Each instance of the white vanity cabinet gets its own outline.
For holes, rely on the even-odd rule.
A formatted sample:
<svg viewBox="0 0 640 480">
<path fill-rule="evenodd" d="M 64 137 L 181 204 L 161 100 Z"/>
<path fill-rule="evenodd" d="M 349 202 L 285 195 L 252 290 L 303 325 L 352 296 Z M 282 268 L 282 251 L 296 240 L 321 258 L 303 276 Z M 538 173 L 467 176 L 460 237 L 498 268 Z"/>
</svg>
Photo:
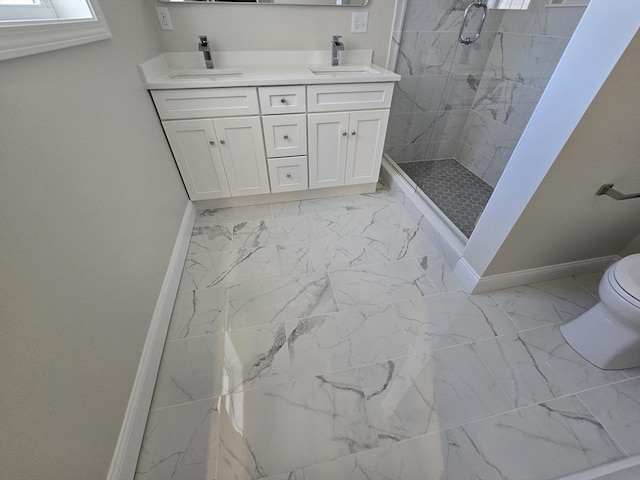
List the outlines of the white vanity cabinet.
<svg viewBox="0 0 640 480">
<path fill-rule="evenodd" d="M 308 87 L 308 111 L 321 113 L 308 113 L 309 143 L 309 188 L 317 188 L 372 183 L 377 182 L 383 151 L 384 141 L 387 129 L 393 84 L 389 83 L 363 84 L 315 85 Z"/>
<path fill-rule="evenodd" d="M 353 191 L 354 187 L 370 190 L 377 184 L 393 89 L 393 82 L 374 83 L 331 83 L 327 84 L 165 89 L 151 92 L 170 145 L 191 200 L 203 200 L 275 193 L 310 197 L 308 190 L 341 187 L 343 191 Z M 338 190 L 327 191 L 322 194 L 337 194 Z"/>
<path fill-rule="evenodd" d="M 191 200 L 198 200 L 270 193 L 265 151 L 259 112 L 257 93 L 255 87 L 248 88 L 186 89 L 156 91 L 152 92 L 167 137 Z"/>
<path fill-rule="evenodd" d="M 162 122 L 168 140 L 191 200 L 197 200 L 230 197 L 230 191 L 219 148 L 217 147 L 218 141 L 211 118 L 187 120 L 169 121 Z"/>
<path fill-rule="evenodd" d="M 270 193 L 265 154 L 260 123 L 260 117 L 235 117 L 215 119 L 181 120 L 169 120 L 162 123 L 189 195 L 192 200 Z"/>
</svg>

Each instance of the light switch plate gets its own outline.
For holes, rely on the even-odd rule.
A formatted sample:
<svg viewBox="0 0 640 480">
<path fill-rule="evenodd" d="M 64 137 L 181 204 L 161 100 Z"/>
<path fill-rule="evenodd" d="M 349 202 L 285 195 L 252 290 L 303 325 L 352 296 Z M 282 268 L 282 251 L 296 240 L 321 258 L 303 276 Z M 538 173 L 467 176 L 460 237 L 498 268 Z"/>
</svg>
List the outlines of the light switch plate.
<svg viewBox="0 0 640 480">
<path fill-rule="evenodd" d="M 368 12 L 352 12 L 352 18 L 351 33 L 366 33 L 368 25 Z"/>
<path fill-rule="evenodd" d="M 169 12 L 168 8 L 164 7 L 156 7 L 156 10 L 161 29 L 164 30 L 174 30 L 172 23 Z"/>
</svg>

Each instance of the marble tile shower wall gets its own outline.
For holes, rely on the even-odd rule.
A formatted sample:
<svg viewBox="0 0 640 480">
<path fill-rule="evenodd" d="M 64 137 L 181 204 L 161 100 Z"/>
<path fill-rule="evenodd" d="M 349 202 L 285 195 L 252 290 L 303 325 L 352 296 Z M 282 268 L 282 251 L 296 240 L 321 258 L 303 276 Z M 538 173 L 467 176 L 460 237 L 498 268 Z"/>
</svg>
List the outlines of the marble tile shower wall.
<svg viewBox="0 0 640 480">
<path fill-rule="evenodd" d="M 532 0 L 528 11 L 505 11 L 494 41 L 484 71 L 478 84 L 461 85 L 467 89 L 466 96 L 474 95 L 469 113 L 459 139 L 459 149 L 454 156 L 457 160 L 490 185 L 495 187 L 506 165 L 581 17 L 586 7 L 547 7 L 548 0 Z"/>
<path fill-rule="evenodd" d="M 394 31 L 394 38 L 400 38 L 399 52 L 396 72 L 402 75 L 402 79 L 396 87 L 393 100 L 385 150 L 398 163 L 420 160 L 454 157 L 459 148 L 458 141 L 464 127 L 502 18 L 502 12 L 492 12 L 486 21 L 482 38 L 476 43 L 464 48 L 457 41 L 464 10 L 468 4 L 469 0 L 408 0 L 402 32 Z"/>
<path fill-rule="evenodd" d="M 401 38 L 396 71 L 403 76 L 394 94 L 385 151 L 398 163 L 428 159 L 455 158 L 490 185 L 495 186 L 571 36 L 584 11 L 584 7 L 547 7 L 547 0 L 533 0 L 526 11 L 490 11 L 480 39 L 472 45 L 464 46 L 456 41 L 467 0 L 408 0 L 403 32 L 394 32 L 394 38 Z"/>
</svg>

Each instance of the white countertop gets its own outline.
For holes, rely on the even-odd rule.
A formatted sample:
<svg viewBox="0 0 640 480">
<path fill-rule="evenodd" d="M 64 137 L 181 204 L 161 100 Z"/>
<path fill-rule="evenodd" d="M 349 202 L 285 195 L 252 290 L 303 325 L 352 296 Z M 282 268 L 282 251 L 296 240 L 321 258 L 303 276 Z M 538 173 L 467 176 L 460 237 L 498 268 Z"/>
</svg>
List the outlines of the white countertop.
<svg viewBox="0 0 640 480">
<path fill-rule="evenodd" d="M 164 53 L 138 66 L 147 90 L 164 89 L 201 88 L 245 86 L 265 86 L 301 84 L 305 85 L 383 82 L 394 82 L 400 80 L 400 75 L 371 63 L 372 50 L 349 50 L 344 52 L 340 66 L 334 68 L 330 64 L 330 51 L 275 51 L 237 52 L 212 52 L 214 69 L 206 69 L 201 52 Z"/>
</svg>

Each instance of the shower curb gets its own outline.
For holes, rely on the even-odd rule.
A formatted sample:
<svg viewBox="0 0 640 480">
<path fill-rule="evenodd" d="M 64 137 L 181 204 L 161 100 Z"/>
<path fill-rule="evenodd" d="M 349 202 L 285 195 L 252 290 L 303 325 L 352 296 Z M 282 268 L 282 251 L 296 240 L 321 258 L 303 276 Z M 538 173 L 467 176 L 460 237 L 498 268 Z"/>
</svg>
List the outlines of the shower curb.
<svg viewBox="0 0 640 480">
<path fill-rule="evenodd" d="M 465 247 L 467 239 L 464 235 L 433 203 L 426 195 L 420 195 L 400 172 L 394 161 L 385 154 L 382 159 L 381 178 L 395 196 L 400 199 L 403 206 L 412 219 L 417 223 L 420 228 L 440 249 L 448 265 L 453 269 L 460 258 Z"/>
</svg>

